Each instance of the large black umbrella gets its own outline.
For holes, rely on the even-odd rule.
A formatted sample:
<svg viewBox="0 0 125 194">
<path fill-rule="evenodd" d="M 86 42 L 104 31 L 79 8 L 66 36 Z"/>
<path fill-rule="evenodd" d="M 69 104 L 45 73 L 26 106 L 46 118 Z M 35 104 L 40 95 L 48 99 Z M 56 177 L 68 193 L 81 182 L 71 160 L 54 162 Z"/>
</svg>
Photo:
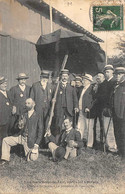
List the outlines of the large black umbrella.
<svg viewBox="0 0 125 194">
<path fill-rule="evenodd" d="M 97 72 L 102 70 L 104 66 L 105 62 L 105 54 L 103 50 L 101 49 L 99 44 L 95 41 L 89 37 L 83 34 L 77 33 L 60 29 L 48 35 L 46 35 L 40 36 L 36 44 L 36 47 L 38 55 L 38 62 L 42 70 L 43 69 L 47 69 L 53 71 L 57 73 L 60 70 L 63 59 L 66 53 L 69 55 L 66 67 L 72 73 L 84 73 L 82 72 L 90 73 L 94 76 Z"/>
</svg>

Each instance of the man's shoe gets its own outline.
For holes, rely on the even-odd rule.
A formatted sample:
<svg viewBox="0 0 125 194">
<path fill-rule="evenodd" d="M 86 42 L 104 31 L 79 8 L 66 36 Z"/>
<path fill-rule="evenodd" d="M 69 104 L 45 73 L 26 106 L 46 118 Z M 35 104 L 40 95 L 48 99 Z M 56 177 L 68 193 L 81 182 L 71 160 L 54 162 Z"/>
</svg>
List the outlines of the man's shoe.
<svg viewBox="0 0 125 194">
<path fill-rule="evenodd" d="M 0 165 L 10 164 L 9 163 L 9 161 L 5 160 L 0 160 Z"/>
</svg>

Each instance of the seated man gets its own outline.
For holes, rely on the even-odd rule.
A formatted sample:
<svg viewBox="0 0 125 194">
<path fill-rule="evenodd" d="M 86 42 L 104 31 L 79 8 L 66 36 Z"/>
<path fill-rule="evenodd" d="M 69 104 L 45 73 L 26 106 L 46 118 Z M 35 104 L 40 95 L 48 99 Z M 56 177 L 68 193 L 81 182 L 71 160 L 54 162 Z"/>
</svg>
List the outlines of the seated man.
<svg viewBox="0 0 125 194">
<path fill-rule="evenodd" d="M 38 152 L 39 144 L 41 140 L 43 131 L 43 126 L 41 120 L 41 119 L 36 113 L 34 109 L 35 103 L 31 98 L 28 98 L 26 101 L 26 105 L 27 113 L 23 114 L 19 120 L 18 127 L 20 130 L 19 134 L 16 136 L 10 136 L 3 139 L 2 146 L 2 153 L 1 160 L 0 164 L 2 165 L 6 163 L 8 163 L 9 160 L 10 162 L 10 152 L 11 146 L 14 146 L 18 144 L 22 144 L 24 146 L 25 156 L 27 157 L 27 161 L 32 160 L 37 160 L 38 156 Z"/>
<path fill-rule="evenodd" d="M 58 139 L 58 140 L 52 135 L 50 131 L 47 133 L 46 140 L 48 144 L 48 146 L 52 154 L 53 160 L 55 161 L 60 160 L 64 158 L 66 159 L 75 157 L 80 154 L 80 149 L 83 145 L 83 141 L 82 143 L 80 132 L 79 132 L 72 128 L 72 122 L 70 118 L 66 118 L 64 121 L 64 124 L 65 130 L 62 130 L 62 131 Z"/>
</svg>

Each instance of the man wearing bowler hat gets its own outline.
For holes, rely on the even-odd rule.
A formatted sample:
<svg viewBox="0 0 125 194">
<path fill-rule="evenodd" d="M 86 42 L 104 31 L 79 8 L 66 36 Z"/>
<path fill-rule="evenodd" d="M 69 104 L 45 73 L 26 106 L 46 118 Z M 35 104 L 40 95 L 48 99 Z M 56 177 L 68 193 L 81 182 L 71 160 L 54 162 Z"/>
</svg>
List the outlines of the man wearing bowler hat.
<svg viewBox="0 0 125 194">
<path fill-rule="evenodd" d="M 9 98 L 9 94 L 7 90 L 7 78 L 6 80 L 4 76 L 0 76 L 0 155 L 1 153 L 1 147 L 3 138 L 7 136 L 8 135 L 8 131 L 9 123 L 11 115 L 12 108 Z"/>
<path fill-rule="evenodd" d="M 114 72 L 115 74 L 117 83 L 114 89 L 113 96 L 113 101 L 112 106 L 113 104 L 112 110 L 113 114 L 114 132 L 119 155 L 121 156 L 124 161 L 125 159 L 125 67 L 117 67 Z"/>
<path fill-rule="evenodd" d="M 40 115 L 41 115 L 43 122 L 44 130 L 43 128 L 44 132 L 43 135 L 44 135 L 47 125 L 47 124 L 49 117 L 49 113 L 51 104 L 52 96 L 53 91 L 51 83 L 49 83 L 49 80 L 50 72 L 46 70 L 42 70 L 41 73 L 40 77 L 40 81 L 37 82 L 33 84 L 31 88 L 30 97 L 34 100 L 36 105 L 35 108 L 36 112 Z M 42 144 L 44 145 L 44 140 L 42 140 Z"/>
<path fill-rule="evenodd" d="M 116 81 L 113 74 L 114 74 L 114 69 L 112 65 L 109 64 L 105 66 L 103 71 L 105 76 L 105 81 L 102 83 L 104 83 L 103 86 L 105 88 L 103 101 L 102 104 L 103 109 L 104 123 L 104 129 L 105 135 L 104 140 L 107 145 L 107 147 L 108 151 L 114 154 L 117 150 L 116 141 L 115 143 L 114 129 L 112 120 L 111 105 L 111 96 L 114 89 L 114 87 L 116 83 Z"/>
<path fill-rule="evenodd" d="M 16 122 L 16 119 L 22 114 L 26 111 L 25 106 L 25 102 L 28 97 L 29 99 L 30 87 L 31 86 L 26 85 L 26 81 L 29 77 L 24 73 L 19 73 L 19 74 L 16 79 L 17 79 L 18 83 L 17 85 L 11 88 L 9 92 L 10 92 L 11 102 L 13 106 L 13 112 L 12 110 L 13 116 L 11 124 L 11 128 L 13 128 L 14 122 Z M 12 133 L 14 132 L 12 131 L 11 131 Z"/>
<path fill-rule="evenodd" d="M 56 133 L 60 133 L 64 119 L 64 118 L 68 116 L 69 117 L 73 120 L 74 111 L 78 112 L 78 100 L 76 92 L 76 88 L 71 86 L 71 84 L 69 82 L 69 70 L 65 69 L 64 68 L 61 72 L 61 78 L 57 95 L 54 114 L 55 122 L 55 128 L 59 130 L 55 132 L 55 136 L 56 135 L 57 135 Z"/>
</svg>

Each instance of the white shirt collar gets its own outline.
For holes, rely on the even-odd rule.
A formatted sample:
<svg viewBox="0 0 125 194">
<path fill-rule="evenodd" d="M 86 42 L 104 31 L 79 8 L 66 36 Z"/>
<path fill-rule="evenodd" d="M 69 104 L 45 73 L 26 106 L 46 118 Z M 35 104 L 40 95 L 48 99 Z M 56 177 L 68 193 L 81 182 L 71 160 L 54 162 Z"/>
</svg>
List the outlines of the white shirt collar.
<svg viewBox="0 0 125 194">
<path fill-rule="evenodd" d="M 72 127 L 71 127 L 67 129 L 66 128 L 66 133 L 69 133 L 71 131 Z"/>
<path fill-rule="evenodd" d="M 26 86 L 26 85 L 21 86 L 19 83 L 20 90 L 21 89 L 23 92 L 25 90 Z"/>
<path fill-rule="evenodd" d="M 34 108 L 33 110 L 28 111 L 28 118 L 30 118 L 34 112 Z"/>
<path fill-rule="evenodd" d="M 110 77 L 107 81 L 110 81 L 113 77 L 114 76 Z"/>
<path fill-rule="evenodd" d="M 2 90 L 0 90 L 0 91 L 7 99 L 7 92 Z"/>
</svg>

